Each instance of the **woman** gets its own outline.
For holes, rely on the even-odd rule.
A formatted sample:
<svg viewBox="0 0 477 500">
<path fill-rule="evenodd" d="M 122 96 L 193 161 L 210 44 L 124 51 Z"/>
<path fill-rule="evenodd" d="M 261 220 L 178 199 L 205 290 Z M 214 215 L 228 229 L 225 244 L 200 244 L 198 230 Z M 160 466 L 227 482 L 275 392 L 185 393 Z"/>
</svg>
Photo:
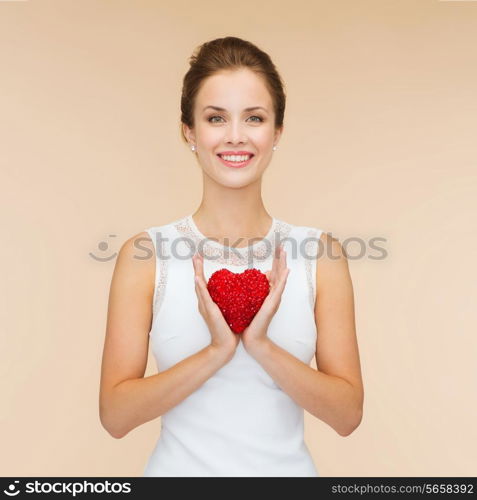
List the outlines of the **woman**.
<svg viewBox="0 0 477 500">
<path fill-rule="evenodd" d="M 161 433 L 147 463 L 143 476 L 319 476 L 303 437 L 304 409 L 333 428 L 340 436 L 348 436 L 362 421 L 363 389 L 355 329 L 353 291 L 346 258 L 339 242 L 317 228 L 293 225 L 269 215 L 264 206 L 261 194 L 262 177 L 282 134 L 285 97 L 281 80 L 269 56 L 251 43 L 232 36 L 203 43 L 183 81 L 181 133 L 195 155 L 203 172 L 203 199 L 195 213 L 164 225 L 152 227 L 128 240 L 121 248 L 112 279 L 100 387 L 100 416 L 103 427 L 114 437 L 121 438 L 137 426 L 161 416 Z M 224 268 L 238 275 L 251 267 L 265 274 L 269 291 L 249 325 L 237 333 L 212 297 L 206 284 L 214 272 Z M 144 378 L 150 339 L 159 373 Z M 143 240 L 154 259 L 135 259 L 138 238 Z M 308 366 L 315 355 L 318 370 Z"/>
</svg>

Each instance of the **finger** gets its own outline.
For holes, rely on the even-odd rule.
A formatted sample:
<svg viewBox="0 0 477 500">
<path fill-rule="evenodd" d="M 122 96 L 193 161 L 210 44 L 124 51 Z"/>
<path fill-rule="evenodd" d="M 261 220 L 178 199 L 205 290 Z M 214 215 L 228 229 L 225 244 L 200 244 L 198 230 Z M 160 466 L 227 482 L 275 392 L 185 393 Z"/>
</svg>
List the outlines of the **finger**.
<svg viewBox="0 0 477 500">
<path fill-rule="evenodd" d="M 288 277 L 290 270 L 289 268 L 286 268 L 281 274 L 280 278 L 277 283 L 273 291 L 274 298 L 280 298 L 284 290 Z"/>
<path fill-rule="evenodd" d="M 195 290 L 197 298 L 199 311 L 201 314 L 205 313 L 206 309 L 202 298 L 202 294 L 200 290 L 200 288 L 197 282 L 196 283 Z"/>
<path fill-rule="evenodd" d="M 199 254 L 197 253 L 195 254 L 194 254 L 192 259 L 194 268 L 194 271 L 195 277 L 199 278 L 199 283 L 203 278 L 203 265 Z"/>
<path fill-rule="evenodd" d="M 278 268 L 280 253 L 280 247 L 276 246 L 274 253 L 274 256 L 272 264 L 272 268 L 270 274 L 270 280 L 273 284 L 277 278 Z"/>
<path fill-rule="evenodd" d="M 197 275 L 199 279 L 199 280 L 200 287 L 203 293 L 205 291 L 208 292 L 207 287 L 207 282 L 205 278 L 204 271 L 203 259 L 200 255 L 197 260 Z"/>
<path fill-rule="evenodd" d="M 203 256 L 199 253 L 197 253 L 196 262 L 197 271 L 198 275 L 203 283 L 206 284 L 206 280 L 204 274 Z"/>
<path fill-rule="evenodd" d="M 208 308 L 214 308 L 215 302 L 213 301 L 207 288 L 207 283 L 204 275 L 203 264 L 203 259 L 201 255 L 198 255 L 196 262 L 196 266 L 197 272 L 196 276 L 197 280 L 196 280 L 201 297 L 204 304 Z"/>
<path fill-rule="evenodd" d="M 274 282 L 278 282 L 282 273 L 283 269 L 286 269 L 286 253 L 284 249 L 283 248 L 283 244 L 278 247 L 277 252 L 275 260 L 274 258 L 275 267 L 273 271 L 273 276 Z"/>
<path fill-rule="evenodd" d="M 202 278 L 203 274 L 203 270 L 201 270 L 200 258 L 195 255 L 193 259 L 194 265 L 194 279 L 196 291 L 201 300 L 203 300 L 203 280 Z"/>
<path fill-rule="evenodd" d="M 197 286 L 200 280 L 199 266 L 198 261 L 197 255 L 194 255 L 192 259 L 194 271 L 194 278 L 196 286 Z"/>
<path fill-rule="evenodd" d="M 202 284 L 202 279 L 201 277 L 203 274 L 200 269 L 200 262 L 199 264 L 200 256 L 197 254 L 195 254 L 192 259 L 194 268 L 194 276 L 195 290 L 199 303 L 199 305 L 205 309 L 205 303 Z"/>
<path fill-rule="evenodd" d="M 280 268 L 280 273 L 281 273 L 287 269 L 287 253 L 282 247 L 281 251 L 280 260 L 279 270 Z"/>
<path fill-rule="evenodd" d="M 195 256 L 193 256 L 192 261 L 193 261 L 194 271 L 194 282 L 195 292 L 197 296 L 200 305 L 203 301 L 202 298 L 202 294 L 200 288 L 200 278 L 198 274 L 196 261 Z"/>
</svg>

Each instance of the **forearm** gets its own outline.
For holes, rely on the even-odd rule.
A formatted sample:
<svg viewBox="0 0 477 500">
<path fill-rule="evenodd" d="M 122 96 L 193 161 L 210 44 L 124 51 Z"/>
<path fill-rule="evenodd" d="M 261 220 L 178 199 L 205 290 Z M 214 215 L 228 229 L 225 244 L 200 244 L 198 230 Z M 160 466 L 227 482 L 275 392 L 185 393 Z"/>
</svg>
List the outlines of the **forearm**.
<svg viewBox="0 0 477 500">
<path fill-rule="evenodd" d="M 257 360 L 280 388 L 285 392 L 299 405 L 313 415 L 329 425 L 339 434 L 344 436 L 349 434 L 359 425 L 362 410 L 359 393 L 349 382 L 341 378 L 323 373 L 307 365 L 276 344 L 269 338 L 247 351 Z"/>
<path fill-rule="evenodd" d="M 162 415 L 178 404 L 195 391 L 217 371 L 228 362 L 229 357 L 211 346 L 207 347 L 188 357 L 166 370 L 151 376 L 126 380 L 113 387 L 101 407 L 101 420 L 104 426 L 113 437 L 121 438 L 138 426 Z"/>
</svg>

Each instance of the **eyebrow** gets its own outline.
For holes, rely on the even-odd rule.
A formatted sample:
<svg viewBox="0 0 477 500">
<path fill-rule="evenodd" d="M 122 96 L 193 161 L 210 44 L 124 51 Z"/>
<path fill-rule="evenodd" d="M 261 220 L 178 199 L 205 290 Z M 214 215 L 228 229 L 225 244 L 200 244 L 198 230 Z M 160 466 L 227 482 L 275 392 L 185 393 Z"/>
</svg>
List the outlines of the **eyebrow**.
<svg viewBox="0 0 477 500">
<path fill-rule="evenodd" d="M 247 112 L 256 110 L 260 109 L 266 112 L 268 111 L 263 107 L 259 106 L 252 106 L 254 107 L 249 107 L 244 110 L 245 111 Z M 209 105 L 209 106 L 204 107 L 203 110 L 204 112 L 207 108 L 211 108 L 217 111 L 227 111 L 225 110 L 227 109 L 216 106 Z"/>
</svg>

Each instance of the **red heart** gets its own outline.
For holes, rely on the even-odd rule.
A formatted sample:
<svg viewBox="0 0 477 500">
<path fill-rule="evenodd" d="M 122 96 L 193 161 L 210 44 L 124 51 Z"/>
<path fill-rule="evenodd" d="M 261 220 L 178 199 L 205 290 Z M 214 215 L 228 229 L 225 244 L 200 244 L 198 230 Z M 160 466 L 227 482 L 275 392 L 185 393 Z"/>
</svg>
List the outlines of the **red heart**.
<svg viewBox="0 0 477 500">
<path fill-rule="evenodd" d="M 226 269 L 221 269 L 213 273 L 207 283 L 207 287 L 212 299 L 218 306 L 231 329 L 235 333 L 241 333 L 250 323 L 262 305 L 270 290 L 269 282 L 265 274 L 254 268 L 248 269 L 241 273 L 234 273 Z"/>
</svg>

